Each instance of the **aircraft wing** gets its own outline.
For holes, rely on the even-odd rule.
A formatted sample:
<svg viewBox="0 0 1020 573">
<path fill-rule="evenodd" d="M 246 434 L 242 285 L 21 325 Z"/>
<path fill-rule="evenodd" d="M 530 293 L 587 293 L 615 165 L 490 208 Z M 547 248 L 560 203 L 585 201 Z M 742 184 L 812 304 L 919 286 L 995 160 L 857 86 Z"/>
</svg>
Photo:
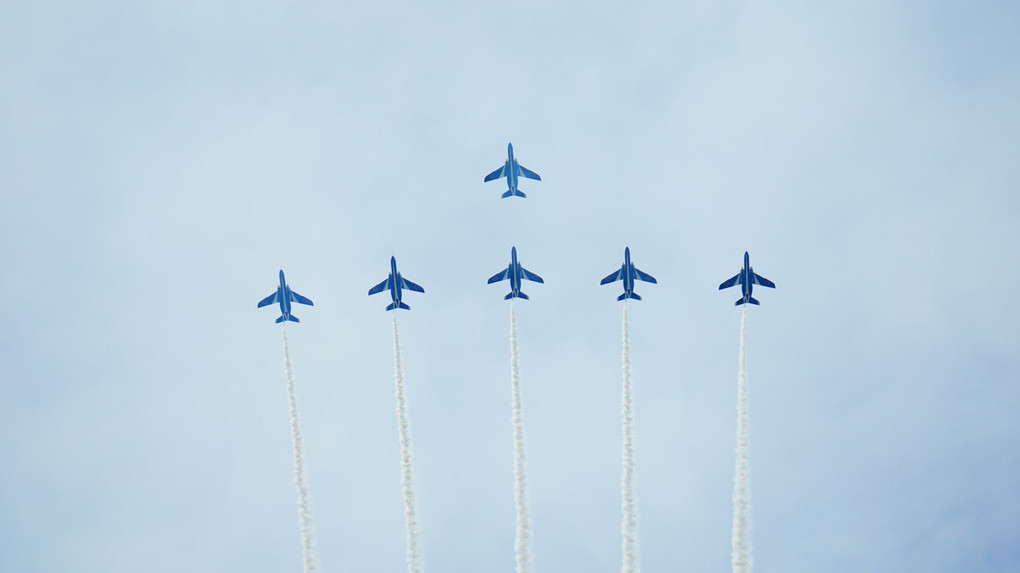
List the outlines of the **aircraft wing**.
<svg viewBox="0 0 1020 573">
<path fill-rule="evenodd" d="M 603 279 L 600 283 L 602 285 L 608 284 L 622 279 L 623 274 L 623 270 L 621 266 L 621 269 L 611 274 Z"/>
<path fill-rule="evenodd" d="M 719 289 L 720 290 L 734 286 L 737 282 L 740 276 L 739 272 L 738 274 L 731 278 L 720 284 Z"/>
<path fill-rule="evenodd" d="M 410 281 L 403 277 L 401 277 L 402 287 L 415 292 L 423 293 L 426 291 L 422 287 Z"/>
<path fill-rule="evenodd" d="M 771 288 L 775 288 L 775 284 L 771 281 L 761 276 L 756 273 L 753 273 L 754 283 L 762 286 Z"/>
<path fill-rule="evenodd" d="M 490 284 L 508 279 L 510 275 L 510 267 L 496 274 L 487 280 L 487 284 Z"/>
<path fill-rule="evenodd" d="M 389 277 L 373 287 L 369 290 L 368 295 L 373 295 L 381 292 L 386 289 L 390 288 L 390 283 L 392 276 Z"/>
<path fill-rule="evenodd" d="M 643 272 L 635 267 L 634 266 L 634 270 L 637 277 L 638 278 L 643 281 L 646 282 L 657 284 L 657 282 L 655 278 L 648 274 Z"/>
<path fill-rule="evenodd" d="M 518 163 L 517 166 L 519 170 L 519 174 L 527 178 L 535 180 L 541 181 L 541 177 L 536 173 L 524 167 Z"/>
<path fill-rule="evenodd" d="M 505 164 L 485 177 L 483 182 L 488 182 L 505 176 L 506 166 Z"/>
<path fill-rule="evenodd" d="M 277 302 L 277 295 L 279 294 L 279 290 L 275 292 L 259 302 L 257 306 L 259 308 L 272 304 Z"/>
<path fill-rule="evenodd" d="M 521 266 L 520 268 L 525 278 L 531 281 L 544 284 L 544 280 L 540 276 L 529 271 Z"/>
<path fill-rule="evenodd" d="M 311 306 L 315 304 L 309 299 L 299 294 L 292 290 L 290 291 L 292 300 L 302 304 Z"/>
</svg>

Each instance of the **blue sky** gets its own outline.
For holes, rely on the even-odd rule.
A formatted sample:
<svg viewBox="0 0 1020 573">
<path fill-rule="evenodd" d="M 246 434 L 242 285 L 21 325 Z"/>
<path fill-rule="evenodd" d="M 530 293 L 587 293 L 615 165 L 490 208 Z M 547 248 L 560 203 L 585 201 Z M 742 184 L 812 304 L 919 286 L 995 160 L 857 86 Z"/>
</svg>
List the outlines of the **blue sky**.
<svg viewBox="0 0 1020 573">
<path fill-rule="evenodd" d="M 400 318 L 426 571 L 501 571 L 514 566 L 507 289 L 484 285 L 517 246 L 523 264 L 546 279 L 518 309 L 535 571 L 613 571 L 620 564 L 620 309 L 617 287 L 598 287 L 630 245 L 637 266 L 659 278 L 630 309 L 636 413 L 640 554 L 644 570 L 726 571 L 729 554 L 739 312 L 732 292 L 715 292 L 749 250 L 756 270 L 778 283 L 750 313 L 748 329 L 755 560 L 758 571 L 1001 571 L 1020 567 L 1020 421 L 1016 241 L 1020 168 L 1020 11 L 1014 3 L 857 2 L 821 7 L 812 3 L 484 3 L 287 4 L 221 2 L 38 2 L 6 6 L 0 19 L 0 294 L 7 303 L 0 346 L 0 571 L 278 571 L 298 568 L 300 552 L 279 328 L 255 304 L 272 290 L 281 267 L 295 289 L 317 302 L 289 332 L 301 412 L 319 557 L 323 571 L 400 571 L 404 549 L 389 317 L 366 290 L 385 277 L 392 254 L 405 275 L 427 289 Z M 507 141 L 543 182 L 523 182 L 528 200 L 499 200 L 503 187 L 481 179 L 503 161 Z"/>
</svg>

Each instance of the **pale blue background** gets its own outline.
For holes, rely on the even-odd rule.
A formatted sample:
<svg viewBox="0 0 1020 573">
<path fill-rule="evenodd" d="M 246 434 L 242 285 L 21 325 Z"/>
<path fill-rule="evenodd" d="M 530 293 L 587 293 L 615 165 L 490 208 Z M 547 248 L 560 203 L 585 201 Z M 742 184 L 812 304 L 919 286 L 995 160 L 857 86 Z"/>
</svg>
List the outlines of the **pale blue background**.
<svg viewBox="0 0 1020 573">
<path fill-rule="evenodd" d="M 394 573 L 405 566 L 388 301 L 364 293 L 387 274 L 390 254 L 429 294 L 407 296 L 413 312 L 400 314 L 426 570 L 440 572 L 512 571 L 513 539 L 507 288 L 484 285 L 517 246 L 525 266 L 546 278 L 518 308 L 536 571 L 614 572 L 620 565 L 620 288 L 597 286 L 631 246 L 636 264 L 659 279 L 631 309 L 636 406 L 640 552 L 644 571 L 728 571 L 738 328 L 737 292 L 716 292 L 750 250 L 755 269 L 778 284 L 749 315 L 755 561 L 757 572 L 998 572 L 1020 569 L 1020 314 L 1017 309 L 1020 148 L 1020 9 L 1015 2 L 637 2 L 346 2 L 9 2 L 0 9 L 0 298 L 0 570 L 68 572 L 296 571 L 301 563 L 277 312 L 255 308 L 283 267 L 294 289 L 317 301 L 290 330 L 321 570 Z M 503 161 L 507 141 L 543 182 L 523 182 L 528 200 L 499 200 L 504 187 L 481 179 Z"/>
</svg>

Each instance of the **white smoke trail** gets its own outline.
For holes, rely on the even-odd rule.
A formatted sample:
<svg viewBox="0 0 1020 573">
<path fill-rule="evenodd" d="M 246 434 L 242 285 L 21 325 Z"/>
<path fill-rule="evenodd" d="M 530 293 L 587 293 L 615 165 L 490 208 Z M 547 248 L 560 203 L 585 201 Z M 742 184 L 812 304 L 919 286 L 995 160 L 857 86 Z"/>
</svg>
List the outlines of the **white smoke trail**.
<svg viewBox="0 0 1020 573">
<path fill-rule="evenodd" d="M 634 430 L 633 391 L 631 377 L 631 365 L 629 331 L 629 326 L 626 301 L 624 301 L 623 312 L 623 340 L 622 371 L 623 377 L 622 400 L 622 431 L 623 435 L 621 492 L 623 517 L 622 526 L 622 552 L 623 556 L 622 573 L 636 573 L 638 569 L 638 557 L 636 546 L 637 517 L 636 512 L 634 466 Z"/>
<path fill-rule="evenodd" d="M 521 388 L 518 360 L 517 326 L 513 300 L 511 300 L 510 340 L 511 354 L 512 410 L 512 417 L 514 452 L 514 493 L 517 519 L 516 524 L 515 554 L 516 564 L 516 573 L 527 573 L 530 569 L 530 521 L 526 495 L 525 456 Z"/>
<path fill-rule="evenodd" d="M 406 532 L 406 560 L 409 573 L 420 573 L 419 539 L 420 533 L 416 513 L 416 506 L 412 475 L 411 444 L 410 425 L 407 413 L 406 396 L 396 315 L 394 313 L 393 320 L 394 368 L 396 392 L 398 430 L 400 443 L 401 459 L 401 481 L 404 499 Z"/>
<path fill-rule="evenodd" d="M 737 429 L 733 501 L 732 564 L 732 573 L 752 573 L 752 562 L 750 532 L 751 508 L 750 478 L 748 393 L 746 371 L 746 306 L 743 311 L 741 322 L 738 380 Z"/>
<path fill-rule="evenodd" d="M 283 350 L 289 407 L 290 421 L 294 453 L 294 477 L 298 495 L 299 519 L 303 553 L 304 573 L 314 573 L 317 568 L 314 547 L 310 504 L 305 475 L 302 440 L 300 430 L 296 396 L 286 331 L 284 326 L 283 331 Z"/>
</svg>

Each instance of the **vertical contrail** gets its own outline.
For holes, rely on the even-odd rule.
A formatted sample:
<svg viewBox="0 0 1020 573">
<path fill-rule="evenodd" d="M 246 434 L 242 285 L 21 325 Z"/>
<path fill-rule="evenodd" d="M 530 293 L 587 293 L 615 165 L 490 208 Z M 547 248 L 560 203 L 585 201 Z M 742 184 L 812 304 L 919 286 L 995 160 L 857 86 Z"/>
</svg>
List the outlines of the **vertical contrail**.
<svg viewBox="0 0 1020 573">
<path fill-rule="evenodd" d="M 623 309 L 622 346 L 623 344 L 622 361 L 623 385 L 622 390 L 622 432 L 623 436 L 621 493 L 623 518 L 622 525 L 622 552 L 623 556 L 622 573 L 636 573 L 638 569 L 638 557 L 636 547 L 637 516 L 636 511 L 634 467 L 634 430 L 633 391 L 631 377 L 631 365 L 629 331 L 629 326 L 626 301 L 624 301 Z"/>
<path fill-rule="evenodd" d="M 514 493 L 517 519 L 515 545 L 516 573 L 527 573 L 530 569 L 530 522 L 526 493 L 524 438 L 521 387 L 518 363 L 518 351 L 516 319 L 513 300 L 511 300 L 510 339 L 511 354 L 512 418 L 514 450 Z"/>
<path fill-rule="evenodd" d="M 289 404 L 290 421 L 294 453 L 294 477 L 298 495 L 299 518 L 304 564 L 304 573 L 312 573 L 316 571 L 310 503 L 305 474 L 302 440 L 300 430 L 296 396 L 286 331 L 284 326 L 283 331 L 283 347 L 285 371 Z"/>
<path fill-rule="evenodd" d="M 738 379 L 737 431 L 734 477 L 732 547 L 732 573 L 751 573 L 752 566 L 750 534 L 751 506 L 750 481 L 748 393 L 746 371 L 746 306 L 742 314 L 741 322 Z"/>
<path fill-rule="evenodd" d="M 401 481 L 404 499 L 406 534 L 406 560 L 409 573 L 419 573 L 420 569 L 419 544 L 419 526 L 416 515 L 415 493 L 413 488 L 412 469 L 410 424 L 408 419 L 404 379 L 396 315 L 394 314 L 393 321 L 394 370 L 396 389 L 397 417 L 401 456 Z"/>
</svg>

